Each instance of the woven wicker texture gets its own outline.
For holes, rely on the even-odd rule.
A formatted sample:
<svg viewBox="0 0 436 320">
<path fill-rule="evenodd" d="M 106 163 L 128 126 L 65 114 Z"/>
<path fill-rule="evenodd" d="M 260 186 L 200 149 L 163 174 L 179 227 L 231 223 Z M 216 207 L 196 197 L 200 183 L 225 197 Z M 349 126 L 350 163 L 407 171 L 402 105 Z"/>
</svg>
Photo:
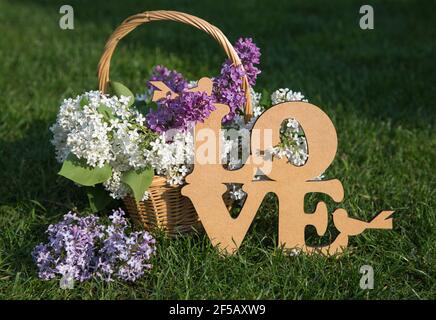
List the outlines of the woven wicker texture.
<svg viewBox="0 0 436 320">
<path fill-rule="evenodd" d="M 151 185 L 148 190 L 150 194 L 149 199 L 145 201 L 136 202 L 134 198 L 126 196 L 123 200 L 129 214 L 135 222 L 144 226 L 146 230 L 160 229 L 170 236 L 176 236 L 180 234 L 188 233 L 192 231 L 201 229 L 201 224 L 194 208 L 189 198 L 185 197 L 181 195 L 181 186 L 171 186 L 166 183 L 166 178 L 155 176 Z"/>
</svg>

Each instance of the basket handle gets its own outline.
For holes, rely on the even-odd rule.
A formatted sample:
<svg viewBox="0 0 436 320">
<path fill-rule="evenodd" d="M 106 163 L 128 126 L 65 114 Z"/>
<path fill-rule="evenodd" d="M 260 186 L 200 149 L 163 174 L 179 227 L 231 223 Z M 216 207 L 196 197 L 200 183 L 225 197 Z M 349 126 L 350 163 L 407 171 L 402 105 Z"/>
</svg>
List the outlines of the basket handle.
<svg viewBox="0 0 436 320">
<path fill-rule="evenodd" d="M 142 24 L 154 21 L 165 20 L 175 21 L 190 25 L 202 30 L 210 35 L 218 42 L 234 65 L 243 67 L 240 59 L 232 45 L 223 33 L 216 27 L 204 20 L 199 18 L 182 12 L 161 10 L 157 11 L 148 11 L 131 16 L 122 22 L 112 34 L 106 43 L 105 48 L 100 60 L 98 68 L 99 88 L 101 92 L 105 93 L 109 82 L 109 73 L 111 57 L 119 41 L 137 27 Z M 251 117 L 252 113 L 252 107 L 250 93 L 250 88 L 247 76 L 244 74 L 242 88 L 245 92 L 246 102 L 244 110 L 247 118 Z"/>
</svg>

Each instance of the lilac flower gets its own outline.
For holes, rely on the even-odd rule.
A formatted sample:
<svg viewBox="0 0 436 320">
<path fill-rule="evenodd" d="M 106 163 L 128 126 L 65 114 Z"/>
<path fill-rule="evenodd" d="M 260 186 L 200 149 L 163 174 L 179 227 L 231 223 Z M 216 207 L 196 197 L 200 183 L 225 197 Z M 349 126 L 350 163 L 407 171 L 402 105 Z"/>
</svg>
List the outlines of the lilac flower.
<svg viewBox="0 0 436 320">
<path fill-rule="evenodd" d="M 147 115 L 146 120 L 147 118 L 148 127 L 154 131 L 161 133 L 171 129 L 179 129 L 185 131 L 193 124 L 200 121 L 201 122 L 209 116 L 211 112 L 215 109 L 212 98 L 204 92 L 194 92 L 182 91 L 178 97 L 171 99 L 169 96 L 160 100 L 159 99 L 157 111 L 151 110 Z"/>
<path fill-rule="evenodd" d="M 255 86 L 257 76 L 261 71 L 255 66 L 260 63 L 260 50 L 254 43 L 251 38 L 239 38 L 234 47 L 241 60 L 243 67 L 233 65 L 230 60 L 225 61 L 222 66 L 220 75 L 213 79 L 213 88 L 212 97 L 208 97 L 205 93 L 187 93 L 188 84 L 181 74 L 174 70 L 172 71 L 162 66 L 156 66 L 152 72 L 151 81 L 162 81 L 173 91 L 180 96 L 172 100 L 170 97 L 164 98 L 157 102 L 158 107 L 157 110 L 150 110 L 146 117 L 149 128 L 156 132 L 162 133 L 170 129 L 177 129 L 186 130 L 191 125 L 199 121 L 204 121 L 214 109 L 213 103 L 222 103 L 230 106 L 230 112 L 225 117 L 223 121 L 227 122 L 232 120 L 236 114 L 241 113 L 246 101 L 245 94 L 242 89 L 242 77 L 246 75 L 251 86 Z M 152 94 L 154 87 L 148 82 L 147 86 Z"/>
<path fill-rule="evenodd" d="M 187 88 L 188 84 L 186 80 L 184 79 L 182 75 L 175 70 L 170 70 L 163 66 L 159 65 L 154 67 L 150 80 L 147 82 L 147 86 L 150 92 L 151 97 L 155 87 L 149 82 L 152 81 L 161 81 L 165 83 L 171 90 L 177 93 L 181 93 L 185 89 Z"/>
<path fill-rule="evenodd" d="M 224 122 L 231 121 L 238 112 L 238 110 L 241 110 L 245 103 L 245 94 L 242 88 L 242 78 L 245 73 L 240 66 L 233 66 L 228 60 L 223 66 L 221 70 L 221 74 L 219 77 L 212 79 L 214 80 L 213 93 L 213 97 L 214 101 L 228 105 L 230 107 L 230 111 L 225 117 Z"/>
<path fill-rule="evenodd" d="M 67 213 L 61 222 L 49 226 L 47 230 L 48 238 L 48 243 L 37 245 L 33 251 L 32 255 L 39 270 L 38 274 L 41 279 L 47 280 L 52 279 L 59 275 L 65 276 L 67 274 L 72 275 L 74 279 L 82 282 L 96 276 L 110 282 L 114 278 L 129 281 L 135 281 L 143 275 L 145 271 L 153 267 L 149 263 L 150 258 L 155 252 L 155 240 L 148 232 L 135 232 L 127 233 L 128 225 L 123 210 L 114 210 L 110 217 L 111 223 L 108 225 L 100 224 L 97 216 L 91 215 L 84 217 L 79 217 L 74 213 Z"/>
<path fill-rule="evenodd" d="M 256 45 L 251 38 L 239 38 L 234 47 L 238 54 L 240 58 L 246 72 L 250 85 L 253 86 L 256 84 L 257 75 L 262 72 L 254 65 L 260 64 L 260 54 L 261 56 L 260 50 Z"/>
<path fill-rule="evenodd" d="M 246 74 L 250 85 L 255 86 L 257 75 L 261 72 L 255 65 L 260 64 L 260 50 L 253 42 L 251 38 L 239 38 L 234 47 L 240 58 L 243 66 L 243 69 L 237 66 L 234 66 L 229 59 L 223 64 L 220 76 L 214 78 L 213 96 L 216 102 L 225 104 L 230 107 L 230 112 L 225 117 L 224 122 L 231 121 L 238 112 L 242 112 L 242 109 L 246 101 L 245 95 L 242 89 L 242 77 Z"/>
</svg>

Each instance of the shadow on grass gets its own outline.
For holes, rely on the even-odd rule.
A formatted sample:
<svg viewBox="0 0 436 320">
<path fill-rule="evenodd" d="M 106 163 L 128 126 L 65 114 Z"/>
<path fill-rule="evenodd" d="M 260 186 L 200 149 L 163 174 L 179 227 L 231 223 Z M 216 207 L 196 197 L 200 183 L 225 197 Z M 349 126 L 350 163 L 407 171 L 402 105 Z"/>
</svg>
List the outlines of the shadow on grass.
<svg viewBox="0 0 436 320">
<path fill-rule="evenodd" d="M 58 207 L 66 207 L 74 203 L 79 203 L 82 196 L 80 190 L 64 178 L 57 175 L 61 165 L 56 162 L 54 154 L 54 149 L 50 142 L 52 136 L 48 128 L 51 124 L 40 120 L 36 120 L 31 123 L 25 131 L 23 138 L 10 142 L 0 141 L 0 148 L 5 156 L 0 158 L 0 165 L 2 169 L 0 173 L 0 180 L 7 182 L 0 186 L 0 192 L 2 196 L 1 204 L 13 205 L 25 200 L 33 200 L 41 202 L 41 204 L 53 204 Z"/>
</svg>

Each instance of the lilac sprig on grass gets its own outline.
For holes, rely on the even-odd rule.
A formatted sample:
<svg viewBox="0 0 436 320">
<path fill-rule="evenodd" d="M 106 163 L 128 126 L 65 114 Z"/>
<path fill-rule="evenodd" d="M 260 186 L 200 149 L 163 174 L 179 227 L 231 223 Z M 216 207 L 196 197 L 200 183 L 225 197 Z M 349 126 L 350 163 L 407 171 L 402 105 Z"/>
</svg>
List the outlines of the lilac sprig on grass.
<svg viewBox="0 0 436 320">
<path fill-rule="evenodd" d="M 100 223 L 100 218 L 94 215 L 83 217 L 71 212 L 67 213 L 60 222 L 49 226 L 46 232 L 48 236 L 48 242 L 37 245 L 32 254 L 38 268 L 38 276 L 45 281 L 59 276 L 69 276 L 78 281 L 82 282 L 93 277 L 101 278 L 106 281 L 117 279 L 133 282 L 143 276 L 146 270 L 151 269 L 150 258 L 155 252 L 155 239 L 147 232 L 128 232 L 128 224 L 124 216 L 124 210 L 119 209 L 113 211 L 109 218 L 112 223 L 106 224 Z"/>
</svg>

